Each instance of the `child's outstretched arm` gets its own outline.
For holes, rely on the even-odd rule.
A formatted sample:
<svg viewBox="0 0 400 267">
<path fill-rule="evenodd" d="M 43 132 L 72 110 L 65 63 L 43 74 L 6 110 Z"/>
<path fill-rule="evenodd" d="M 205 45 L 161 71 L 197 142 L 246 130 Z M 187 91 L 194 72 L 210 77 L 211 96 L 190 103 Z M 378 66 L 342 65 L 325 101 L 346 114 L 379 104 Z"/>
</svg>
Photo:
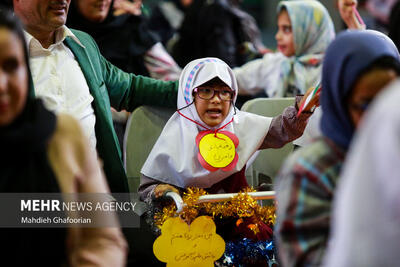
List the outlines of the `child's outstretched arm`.
<svg viewBox="0 0 400 267">
<path fill-rule="evenodd" d="M 297 95 L 295 106 L 290 106 L 285 109 L 282 114 L 277 116 L 273 118 L 267 134 L 264 140 L 259 149 L 274 148 L 278 148 L 282 147 L 286 144 L 298 138 L 302 135 L 307 124 L 308 118 L 313 114 L 310 112 L 303 112 L 297 117 L 296 115 L 298 111 L 298 104 L 302 97 Z"/>
</svg>

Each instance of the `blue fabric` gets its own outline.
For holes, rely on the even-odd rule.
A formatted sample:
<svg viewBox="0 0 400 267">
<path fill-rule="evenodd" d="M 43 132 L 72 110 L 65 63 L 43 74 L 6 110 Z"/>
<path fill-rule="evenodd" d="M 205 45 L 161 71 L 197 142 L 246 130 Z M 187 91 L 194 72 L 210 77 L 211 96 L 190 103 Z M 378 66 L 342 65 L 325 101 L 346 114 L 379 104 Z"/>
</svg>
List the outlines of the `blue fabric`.
<svg viewBox="0 0 400 267">
<path fill-rule="evenodd" d="M 391 56 L 399 60 L 399 54 L 395 45 L 390 39 L 381 33 L 370 30 L 362 31 L 350 30 L 339 34 L 327 49 L 323 64 L 322 79 L 321 105 L 323 112 L 321 123 L 321 128 L 324 135 L 328 137 L 343 148 L 347 149 L 354 133 L 354 127 L 347 109 L 345 99 L 349 94 L 355 82 L 360 74 L 372 63 L 376 60 L 384 56 Z"/>
</svg>

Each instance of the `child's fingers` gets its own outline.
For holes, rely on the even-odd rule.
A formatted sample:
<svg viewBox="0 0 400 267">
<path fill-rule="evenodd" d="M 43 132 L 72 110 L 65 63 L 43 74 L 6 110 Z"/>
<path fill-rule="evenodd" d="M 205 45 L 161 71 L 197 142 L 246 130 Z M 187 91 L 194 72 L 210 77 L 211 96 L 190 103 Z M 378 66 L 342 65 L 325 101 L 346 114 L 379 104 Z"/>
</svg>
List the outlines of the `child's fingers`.
<svg viewBox="0 0 400 267">
<path fill-rule="evenodd" d="M 341 16 L 343 20 L 350 29 L 361 29 L 360 24 L 356 17 L 355 8 L 356 8 L 358 3 L 357 0 L 339 0 L 339 11 Z"/>
<path fill-rule="evenodd" d="M 172 191 L 178 193 L 179 193 L 179 190 L 176 188 L 170 185 L 164 184 L 160 184 L 162 185 L 158 185 L 154 190 L 154 196 L 157 198 L 161 197 L 167 191 Z"/>
<path fill-rule="evenodd" d="M 160 191 L 155 192 L 156 199 L 157 198 L 158 198 L 162 196 L 163 192 L 159 190 Z"/>
<path fill-rule="evenodd" d="M 345 5 L 350 6 L 352 6 L 356 5 L 357 7 L 357 1 L 355 0 L 345 0 Z"/>
<path fill-rule="evenodd" d="M 154 196 L 157 198 L 161 196 L 163 194 L 164 190 L 164 185 L 158 185 L 154 190 Z"/>
<path fill-rule="evenodd" d="M 340 7 L 347 6 L 351 6 L 356 5 L 357 7 L 358 3 L 357 0 L 339 0 L 338 5 Z"/>
</svg>

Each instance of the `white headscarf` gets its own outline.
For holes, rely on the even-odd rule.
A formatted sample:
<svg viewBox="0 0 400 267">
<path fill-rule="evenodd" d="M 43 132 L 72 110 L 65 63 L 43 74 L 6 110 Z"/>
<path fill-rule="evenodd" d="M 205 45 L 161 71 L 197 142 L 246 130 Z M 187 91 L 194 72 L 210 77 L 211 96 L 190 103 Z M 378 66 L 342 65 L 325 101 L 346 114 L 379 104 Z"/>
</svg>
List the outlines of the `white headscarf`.
<svg viewBox="0 0 400 267">
<path fill-rule="evenodd" d="M 238 89 L 236 80 L 230 67 L 220 59 L 214 58 L 205 58 L 191 61 L 184 69 L 179 79 L 178 104 L 178 109 L 183 108 L 180 112 L 187 117 L 211 129 L 217 129 L 227 123 L 233 118 L 233 122 L 228 124 L 223 130 L 233 133 L 239 138 L 239 144 L 236 150 L 239 157 L 237 164 L 233 170 L 227 171 L 218 170 L 214 172 L 207 171 L 197 159 L 198 149 L 195 139 L 199 132 L 206 130 L 175 112 L 165 126 L 159 138 L 154 146 L 141 171 L 142 175 L 183 188 L 193 186 L 207 188 L 242 169 L 249 159 L 260 146 L 266 135 L 272 119 L 239 111 L 234 116 L 234 108 L 232 104 L 228 114 L 222 123 L 214 127 L 207 126 L 200 118 L 197 113 L 192 92 L 197 87 L 217 77 L 230 87 L 236 93 L 233 102 L 235 102 Z"/>
<path fill-rule="evenodd" d="M 321 79 L 322 61 L 326 49 L 335 36 L 334 26 L 331 18 L 325 7 L 318 1 L 312 1 L 304 0 L 302 1 L 281 1 L 278 6 L 277 10 L 279 15 L 283 8 L 287 10 L 292 26 L 293 39 L 295 51 L 295 55 L 288 57 L 279 52 L 265 54 L 262 59 L 256 59 L 251 61 L 240 67 L 233 69 L 236 75 L 239 83 L 241 94 L 245 94 L 256 95 L 262 88 L 269 97 L 280 97 L 295 96 L 292 94 L 297 94 L 297 89 L 304 94 L 311 87 L 317 86 Z"/>
<path fill-rule="evenodd" d="M 325 7 L 319 1 L 281 1 L 278 6 L 278 12 L 285 8 L 289 15 L 292 27 L 295 55 L 283 61 L 280 68 L 280 78 L 276 79 L 277 83 L 275 97 L 284 97 L 289 84 L 291 72 L 293 72 L 294 84 L 303 94 L 309 87 L 306 76 L 311 74 L 310 69 L 320 69 L 324 53 L 328 46 L 335 36 L 334 26 L 329 14 Z M 319 76 L 320 72 L 315 71 L 314 74 Z"/>
</svg>

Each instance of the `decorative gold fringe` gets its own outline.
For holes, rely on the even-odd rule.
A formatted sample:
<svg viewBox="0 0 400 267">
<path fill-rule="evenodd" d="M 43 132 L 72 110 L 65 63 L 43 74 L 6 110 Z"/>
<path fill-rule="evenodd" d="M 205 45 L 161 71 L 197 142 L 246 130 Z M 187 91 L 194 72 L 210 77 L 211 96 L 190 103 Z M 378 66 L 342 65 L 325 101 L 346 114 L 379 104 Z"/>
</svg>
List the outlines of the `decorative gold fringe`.
<svg viewBox="0 0 400 267">
<path fill-rule="evenodd" d="M 186 205 L 184 206 L 183 211 L 178 214 L 176 212 L 176 207 L 174 203 L 168 206 L 164 207 L 162 212 L 156 213 L 154 219 L 154 223 L 160 228 L 167 219 L 171 217 L 179 216 L 188 223 L 192 222 L 199 214 L 222 218 L 238 218 L 237 224 L 241 222 L 240 218 L 251 217 L 255 218 L 255 221 L 261 221 L 268 225 L 273 225 L 275 221 L 275 206 L 268 206 L 262 207 L 258 205 L 257 201 L 252 198 L 247 192 L 255 192 L 255 190 L 248 188 L 238 193 L 239 194 L 230 200 L 219 202 L 204 203 L 196 204 L 200 196 L 206 195 L 207 193 L 204 189 L 191 187 L 187 189 L 183 196 L 183 201 Z M 250 224 L 249 227 L 254 233 L 258 232 L 257 222 L 256 224 Z"/>
</svg>

